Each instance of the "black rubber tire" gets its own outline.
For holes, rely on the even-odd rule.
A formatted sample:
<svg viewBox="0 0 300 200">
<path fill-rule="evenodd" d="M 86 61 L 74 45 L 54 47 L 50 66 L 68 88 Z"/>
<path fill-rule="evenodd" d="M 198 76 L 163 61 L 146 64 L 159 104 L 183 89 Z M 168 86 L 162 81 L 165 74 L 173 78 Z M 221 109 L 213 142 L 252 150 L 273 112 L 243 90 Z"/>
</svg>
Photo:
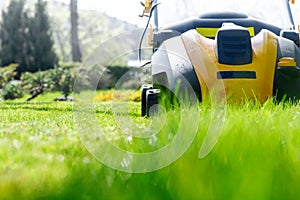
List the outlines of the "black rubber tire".
<svg viewBox="0 0 300 200">
<path fill-rule="evenodd" d="M 150 111 L 151 107 L 158 104 L 159 102 L 160 90 L 158 89 L 150 89 L 146 91 L 146 116 L 149 117 L 150 115 Z M 154 113 L 156 113 L 159 111 L 157 110 L 153 110 Z"/>
<path fill-rule="evenodd" d="M 300 88 L 300 69 L 295 67 L 277 67 L 276 71 L 275 72 L 275 76 L 273 88 L 273 94 L 276 98 L 276 102 L 288 101 L 297 102 L 300 98 L 300 92 L 299 94 Z"/>
<path fill-rule="evenodd" d="M 153 89 L 153 85 L 149 84 L 144 84 L 146 85 L 142 85 L 141 90 L 141 116 L 143 117 L 147 116 L 146 107 L 146 94 L 147 90 L 152 89 Z"/>
</svg>

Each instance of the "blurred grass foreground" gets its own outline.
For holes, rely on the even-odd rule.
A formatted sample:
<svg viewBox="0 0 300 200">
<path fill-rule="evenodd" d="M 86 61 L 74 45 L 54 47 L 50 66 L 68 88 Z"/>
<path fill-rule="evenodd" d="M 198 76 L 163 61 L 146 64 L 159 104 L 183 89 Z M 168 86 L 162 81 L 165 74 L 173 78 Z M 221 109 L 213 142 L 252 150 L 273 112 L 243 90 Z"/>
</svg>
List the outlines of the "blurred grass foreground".
<svg viewBox="0 0 300 200">
<path fill-rule="evenodd" d="M 34 102 L 26 103 L 19 101 L 0 102 L 0 199 L 206 199 L 298 199 L 300 195 L 300 105 L 281 104 L 275 105 L 270 102 L 260 105 L 251 104 L 228 106 L 226 113 L 226 120 L 219 139 L 214 149 L 203 159 L 198 158 L 199 151 L 211 120 L 211 110 L 209 106 L 199 105 L 199 126 L 196 138 L 191 146 L 183 156 L 171 165 L 158 171 L 140 174 L 132 174 L 113 170 L 99 163 L 85 148 L 80 139 L 73 117 L 73 102 L 52 102 L 52 97 L 50 93 L 37 98 Z M 134 140 L 128 140 L 119 129 L 115 121 L 109 103 L 95 102 L 95 112 L 101 126 L 114 143 L 124 149 L 137 152 L 144 151 L 152 151 L 168 142 L 176 132 L 180 118 L 175 110 L 168 113 L 162 135 L 154 142 L 146 139 L 141 142 Z M 131 102 L 130 117 L 142 126 L 146 126 L 150 123 L 151 119 L 139 117 L 140 104 Z M 98 94 L 95 98 L 103 97 L 107 94 Z"/>
</svg>

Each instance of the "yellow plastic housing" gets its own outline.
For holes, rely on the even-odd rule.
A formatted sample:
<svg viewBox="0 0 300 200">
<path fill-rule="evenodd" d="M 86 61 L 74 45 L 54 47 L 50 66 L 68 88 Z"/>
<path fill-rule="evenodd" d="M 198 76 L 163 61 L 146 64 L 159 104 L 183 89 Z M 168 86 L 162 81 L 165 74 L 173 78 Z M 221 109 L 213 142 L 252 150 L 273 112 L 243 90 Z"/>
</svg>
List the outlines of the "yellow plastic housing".
<svg viewBox="0 0 300 200">
<path fill-rule="evenodd" d="M 201 35 L 205 37 L 213 38 L 216 37 L 217 33 L 219 29 L 220 28 L 215 28 L 199 27 L 201 28 L 196 28 L 196 31 Z M 253 37 L 255 34 L 254 27 L 247 27 L 247 28 L 249 32 L 251 37 Z"/>
<path fill-rule="evenodd" d="M 220 100 L 224 100 L 232 102 L 240 102 L 246 99 L 251 100 L 258 101 L 262 103 L 273 96 L 273 85 L 276 62 L 277 54 L 277 48 L 278 44 L 276 35 L 267 30 L 263 29 L 260 33 L 253 37 L 251 39 L 253 54 L 252 64 L 240 65 L 226 65 L 218 63 L 214 47 L 214 40 L 205 37 L 201 35 L 195 30 L 188 31 L 181 36 L 183 40 L 190 59 L 193 65 L 200 84 L 203 101 L 211 100 L 213 98 L 217 98 Z M 223 72 L 251 72 L 255 73 L 255 78 L 234 78 L 222 79 L 218 78 L 218 73 Z"/>
<path fill-rule="evenodd" d="M 277 65 L 280 67 L 296 67 L 296 63 L 294 58 L 290 57 L 283 57 L 285 58 L 281 58 L 278 63 Z"/>
</svg>

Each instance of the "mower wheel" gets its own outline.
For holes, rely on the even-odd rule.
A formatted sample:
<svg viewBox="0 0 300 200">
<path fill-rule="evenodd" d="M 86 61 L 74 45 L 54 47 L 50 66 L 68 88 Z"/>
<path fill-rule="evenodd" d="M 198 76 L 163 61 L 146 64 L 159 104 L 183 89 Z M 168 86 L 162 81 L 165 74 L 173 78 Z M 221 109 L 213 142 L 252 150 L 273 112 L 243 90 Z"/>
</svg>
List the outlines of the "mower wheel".
<svg viewBox="0 0 300 200">
<path fill-rule="evenodd" d="M 146 85 L 142 85 L 141 90 L 141 113 L 142 117 L 146 116 L 147 115 L 146 110 L 146 94 L 147 90 L 152 89 L 153 89 L 153 85 L 149 84 L 144 84 Z"/>
<path fill-rule="evenodd" d="M 158 111 L 158 107 L 154 107 L 152 106 L 158 105 L 159 101 L 160 91 L 159 89 L 150 89 L 146 91 L 146 116 L 149 117 L 150 115 L 150 111 L 151 107 L 153 109 L 151 110 L 153 113 L 157 113 Z"/>
</svg>

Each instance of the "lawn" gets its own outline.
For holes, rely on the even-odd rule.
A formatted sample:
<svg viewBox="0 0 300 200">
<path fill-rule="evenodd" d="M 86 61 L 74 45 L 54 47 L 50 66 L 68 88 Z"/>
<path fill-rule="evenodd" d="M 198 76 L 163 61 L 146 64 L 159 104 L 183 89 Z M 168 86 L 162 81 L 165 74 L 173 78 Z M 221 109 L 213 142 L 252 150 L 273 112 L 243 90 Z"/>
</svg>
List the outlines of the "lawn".
<svg viewBox="0 0 300 200">
<path fill-rule="evenodd" d="M 187 108 L 183 111 L 169 111 L 165 116 L 166 120 L 154 143 L 152 138 L 139 140 L 130 138 L 122 133 L 122 129 L 118 128 L 115 119 L 116 114 L 112 111 L 110 102 L 96 102 L 94 106 L 97 119 L 106 136 L 116 145 L 125 150 L 137 152 L 150 152 L 161 148 L 176 138 L 180 122 L 187 128 L 195 123 L 195 117 L 198 126 L 197 134 L 188 150 L 177 160 L 168 166 L 156 171 L 145 173 L 127 173 L 112 169 L 102 164 L 89 153 L 82 141 L 81 134 L 74 119 L 73 102 L 53 102 L 55 94 L 43 95 L 32 102 L 28 103 L 21 100 L 4 102 L 0 102 L 0 199 L 205 199 L 297 199 L 300 195 L 300 105 L 283 104 L 275 105 L 269 101 L 263 105 L 248 103 L 241 105 L 231 105 L 226 108 L 226 115 L 219 139 L 212 151 L 206 156 L 200 159 L 198 155 L 211 121 L 212 111 L 208 105 L 198 105 L 198 117 L 183 114 L 183 112 L 194 113 Z M 129 117 L 142 128 L 147 126 L 151 123 L 151 119 L 139 117 L 140 104 L 132 102 L 128 104 L 130 108 Z"/>
</svg>

